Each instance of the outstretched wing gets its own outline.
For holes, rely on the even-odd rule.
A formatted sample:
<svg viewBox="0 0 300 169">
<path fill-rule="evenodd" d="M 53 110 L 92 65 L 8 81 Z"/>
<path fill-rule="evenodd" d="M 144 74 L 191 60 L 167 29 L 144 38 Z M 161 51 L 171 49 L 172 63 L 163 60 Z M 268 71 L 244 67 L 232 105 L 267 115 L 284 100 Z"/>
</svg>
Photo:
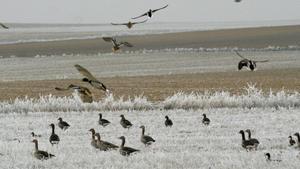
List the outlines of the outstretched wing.
<svg viewBox="0 0 300 169">
<path fill-rule="evenodd" d="M 146 19 L 146 20 L 138 22 L 134 22 L 131 24 L 138 24 L 147 22 L 148 19 Z"/>
<path fill-rule="evenodd" d="M 136 19 L 144 16 L 148 16 L 147 15 L 148 12 L 145 13 L 139 16 L 131 18 L 132 19 Z"/>
<path fill-rule="evenodd" d="M 111 23 L 111 25 L 127 25 L 127 23 Z"/>
<path fill-rule="evenodd" d="M 103 37 L 103 40 L 107 42 L 112 42 L 113 44 L 113 45 L 117 46 L 118 45 L 116 39 L 111 37 Z"/>
<path fill-rule="evenodd" d="M 73 66 L 75 66 L 75 67 L 79 72 L 81 74 L 86 77 L 90 80 L 93 80 L 97 81 L 97 80 L 88 70 L 77 64 Z"/>
<path fill-rule="evenodd" d="M 270 60 L 262 60 L 260 61 L 252 61 L 256 63 L 259 62 L 268 62 Z"/>
<path fill-rule="evenodd" d="M 65 88 L 55 87 L 55 90 L 61 91 L 65 91 L 69 90 L 69 88 Z"/>
<path fill-rule="evenodd" d="M 121 45 L 124 45 L 128 47 L 133 47 L 133 45 L 128 42 L 120 42 Z"/>
<path fill-rule="evenodd" d="M 153 13 L 163 9 L 169 6 L 168 5 L 164 6 L 164 7 L 153 10 L 152 11 Z"/>
<path fill-rule="evenodd" d="M 239 56 L 244 59 L 248 59 L 244 57 L 237 51 L 234 52 Z"/>
<path fill-rule="evenodd" d="M 8 27 L 2 23 L 0 23 L 0 26 L 4 28 L 5 29 L 9 29 L 9 27 Z"/>
</svg>

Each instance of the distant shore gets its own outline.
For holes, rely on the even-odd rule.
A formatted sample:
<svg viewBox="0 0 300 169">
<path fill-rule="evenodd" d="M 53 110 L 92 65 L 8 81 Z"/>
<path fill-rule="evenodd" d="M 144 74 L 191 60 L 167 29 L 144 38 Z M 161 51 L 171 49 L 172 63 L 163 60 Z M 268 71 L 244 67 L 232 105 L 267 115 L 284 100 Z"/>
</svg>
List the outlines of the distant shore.
<svg viewBox="0 0 300 169">
<path fill-rule="evenodd" d="M 300 46 L 300 25 L 296 25 L 292 26 L 279 26 L 271 27 L 249 28 L 230 29 L 202 31 L 193 32 L 171 33 L 151 35 L 144 35 L 124 36 L 117 38 L 120 40 L 127 41 L 133 44 L 134 48 L 124 48 L 123 51 L 133 51 L 146 49 L 151 50 L 156 50 L 170 48 L 220 48 L 227 47 L 250 48 L 265 48 L 269 46 L 281 46 L 285 47 L 291 45 L 296 45 Z M 103 41 L 100 37 L 95 39 L 66 40 L 60 41 L 38 42 L 34 42 L 0 45 L 0 56 L 5 57 L 15 56 L 20 57 L 30 57 L 38 55 L 51 55 L 74 54 L 94 54 L 111 52 L 111 44 Z"/>
</svg>

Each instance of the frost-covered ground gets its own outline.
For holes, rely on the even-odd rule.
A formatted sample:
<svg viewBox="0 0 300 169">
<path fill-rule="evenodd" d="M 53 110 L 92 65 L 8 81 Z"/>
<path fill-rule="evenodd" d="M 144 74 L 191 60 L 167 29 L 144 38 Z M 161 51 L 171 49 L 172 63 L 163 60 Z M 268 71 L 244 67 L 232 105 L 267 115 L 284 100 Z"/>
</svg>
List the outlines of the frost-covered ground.
<svg viewBox="0 0 300 169">
<path fill-rule="evenodd" d="M 300 167 L 299 150 L 288 146 L 288 136 L 300 131 L 299 124 L 300 97 L 298 93 L 288 94 L 283 91 L 276 93 L 263 93 L 259 90 L 250 86 L 245 94 L 240 96 L 223 93 L 201 94 L 177 94 L 159 103 L 152 103 L 143 98 L 137 98 L 133 100 L 113 100 L 112 96 L 90 105 L 90 109 L 80 103 L 76 97 L 64 98 L 55 98 L 35 100 L 19 100 L 9 103 L 1 103 L 1 106 L 20 107 L 0 114 L 1 129 L 0 152 L 4 155 L 0 157 L 0 168 L 26 168 L 30 169 L 59 168 L 71 169 L 78 168 L 159 168 L 209 168 L 213 169 L 244 168 L 276 168 L 280 169 L 285 168 L 293 169 Z M 118 151 L 102 152 L 93 149 L 90 144 L 91 134 L 87 131 L 91 128 L 95 128 L 101 135 L 103 139 L 119 145 L 121 141 L 117 137 L 124 135 L 127 139 L 126 145 L 142 151 L 130 157 L 122 157 Z M 258 138 L 261 143 L 257 151 L 247 152 L 241 147 L 241 136 L 238 134 L 239 130 L 250 128 L 253 132 L 253 137 Z M 53 159 L 42 161 L 37 160 L 31 156 L 34 146 L 30 134 L 31 130 L 41 135 L 39 147 L 56 155 Z M 61 138 L 60 145 L 52 147 L 48 141 L 51 131 L 49 123 L 57 123 L 58 116 L 70 123 L 71 127 L 65 132 L 59 129 L 55 130 Z M 146 125 L 146 133 L 156 139 L 155 143 L 149 147 L 145 147 L 139 140 L 141 133 L 140 125 Z M 124 129 L 119 124 L 121 113 L 134 124 L 130 130 Z M 97 125 L 98 113 L 102 113 L 104 117 L 113 123 L 104 128 Z M 269 163 L 265 161 L 264 154 L 269 151 L 274 159 L 282 159 L 280 163 L 273 162 Z M 174 121 L 174 125 L 171 129 L 164 126 L 164 118 L 166 114 Z M 203 113 L 206 113 L 211 120 L 211 125 L 203 126 L 201 122 Z M 102 107 L 106 104 L 113 105 L 117 107 Z M 57 105 L 64 105 L 64 109 L 59 109 Z M 2 111 L 8 107 L 1 107 Z M 13 110 L 24 110 L 19 112 Z M 48 108 L 52 106 L 54 110 Z M 79 109 L 84 107 L 88 109 Z M 19 139 L 19 142 L 13 139 Z"/>
</svg>

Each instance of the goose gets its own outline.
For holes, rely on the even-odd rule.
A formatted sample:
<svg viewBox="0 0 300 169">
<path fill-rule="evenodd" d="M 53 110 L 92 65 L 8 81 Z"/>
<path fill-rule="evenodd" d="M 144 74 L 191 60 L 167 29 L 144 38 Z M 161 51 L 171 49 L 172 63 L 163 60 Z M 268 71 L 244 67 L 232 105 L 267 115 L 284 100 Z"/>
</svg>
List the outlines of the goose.
<svg viewBox="0 0 300 169">
<path fill-rule="evenodd" d="M 38 140 L 35 139 L 31 141 L 34 143 L 35 143 L 35 150 L 33 154 L 34 157 L 40 160 L 46 160 L 50 158 L 54 157 L 56 156 L 45 151 L 39 150 L 38 147 Z"/>
<path fill-rule="evenodd" d="M 296 141 L 295 143 L 295 140 L 293 140 L 292 136 L 287 137 L 289 138 L 289 145 L 291 146 L 295 145 Z"/>
<path fill-rule="evenodd" d="M 139 22 L 132 22 L 130 21 L 126 23 L 110 23 L 113 25 L 123 25 L 127 26 L 128 29 L 130 29 L 134 26 L 133 25 L 144 23 L 148 20 L 146 18 L 146 20 Z"/>
<path fill-rule="evenodd" d="M 110 124 L 110 121 L 107 120 L 102 118 L 102 114 L 100 112 L 99 114 L 99 122 L 98 120 L 99 125 L 102 125 L 104 127 Z"/>
<path fill-rule="evenodd" d="M 300 148 L 300 134 L 298 132 L 294 134 L 297 138 L 297 147 Z"/>
<path fill-rule="evenodd" d="M 256 68 L 256 63 L 261 62 L 267 62 L 270 60 L 266 60 L 256 61 L 248 59 L 242 56 L 239 52 L 235 51 L 236 54 L 242 58 L 242 59 L 238 64 L 238 70 L 240 70 L 244 67 L 248 67 L 251 71 L 254 71 Z"/>
<path fill-rule="evenodd" d="M 245 135 L 243 130 L 239 130 L 241 131 L 239 132 L 242 136 L 242 147 L 246 149 L 247 150 L 257 149 L 258 144 L 256 144 L 253 142 L 249 140 L 247 140 L 245 139 Z"/>
<path fill-rule="evenodd" d="M 120 154 L 124 156 L 128 156 L 135 152 L 137 152 L 141 151 L 130 147 L 124 147 L 125 143 L 125 138 L 126 137 L 122 136 L 118 138 L 122 140 L 121 146 L 120 144 L 119 150 Z"/>
<path fill-rule="evenodd" d="M 43 137 L 41 135 L 37 134 L 36 134 L 33 132 L 31 132 L 31 136 L 35 138 L 39 137 Z"/>
<path fill-rule="evenodd" d="M 250 129 L 246 129 L 248 130 L 244 130 L 248 133 L 248 140 L 258 145 L 259 143 L 259 141 L 257 139 L 253 138 L 251 138 L 251 133 Z"/>
<path fill-rule="evenodd" d="M 10 28 L 2 23 L 0 23 L 0 26 L 5 29 L 9 29 Z"/>
<path fill-rule="evenodd" d="M 87 69 L 83 67 L 78 64 L 74 65 L 74 66 L 78 71 L 80 74 L 84 76 L 84 78 L 82 80 L 83 82 L 87 82 L 88 83 L 93 87 L 100 90 L 107 92 L 109 92 L 109 91 L 106 86 L 94 77 Z"/>
<path fill-rule="evenodd" d="M 127 42 L 117 42 L 116 38 L 110 37 L 103 37 L 103 40 L 107 42 L 111 42 L 113 44 L 112 51 L 114 52 L 118 51 L 122 46 L 130 47 L 134 47 L 133 46 L 131 43 Z"/>
<path fill-rule="evenodd" d="M 276 160 L 272 159 L 271 160 L 271 156 L 270 153 L 265 153 L 266 161 L 269 162 L 273 162 L 271 161 L 276 162 L 280 162 L 283 160 L 274 159 Z"/>
<path fill-rule="evenodd" d="M 139 127 L 142 128 L 142 132 L 141 139 L 140 139 L 143 144 L 145 144 L 145 146 L 150 145 L 154 142 L 156 141 L 151 137 L 147 135 L 143 134 L 145 133 L 145 126 L 143 125 Z"/>
<path fill-rule="evenodd" d="M 240 2 L 243 0 L 235 0 L 235 2 L 239 3 Z"/>
<path fill-rule="evenodd" d="M 123 128 L 128 128 L 129 129 L 132 125 L 132 124 L 129 120 L 125 119 L 124 115 L 120 115 L 121 118 L 120 123 Z"/>
<path fill-rule="evenodd" d="M 60 140 L 59 136 L 56 134 L 55 133 L 55 126 L 52 122 L 49 126 L 51 126 L 52 130 L 52 133 L 49 138 L 49 142 L 53 145 L 52 146 L 55 144 L 58 144 Z"/>
<path fill-rule="evenodd" d="M 63 130 L 67 130 L 70 126 L 65 120 L 64 122 L 60 116 L 58 119 L 59 121 L 58 126 Z"/>
<path fill-rule="evenodd" d="M 118 148 L 119 148 L 119 147 L 109 142 L 103 141 L 102 141 L 99 133 L 97 133 L 96 132 L 95 137 L 97 137 L 96 144 L 98 149 L 102 151 L 115 150 Z"/>
<path fill-rule="evenodd" d="M 203 118 L 202 123 L 205 125 L 209 125 L 210 121 L 210 119 L 206 117 L 206 114 L 203 114 Z"/>
<path fill-rule="evenodd" d="M 166 118 L 165 122 L 165 126 L 168 127 L 172 127 L 173 123 L 171 119 L 170 120 L 168 116 L 165 116 L 165 120 Z"/>
<path fill-rule="evenodd" d="M 82 102 L 87 103 L 92 103 L 93 101 L 93 97 L 91 91 L 87 88 L 82 86 L 71 84 L 66 88 L 62 88 L 58 87 L 54 88 L 59 91 L 64 91 L 71 90 L 76 91 L 78 92 Z"/>
<path fill-rule="evenodd" d="M 95 137 L 95 133 L 96 133 L 94 129 L 92 127 L 89 131 L 92 133 L 92 137 L 91 146 L 95 148 L 97 148 L 97 145 Z"/>
<path fill-rule="evenodd" d="M 136 19 L 144 16 L 148 16 L 150 18 L 154 15 L 152 14 L 158 11 L 166 8 L 167 6 L 168 8 L 168 5 L 164 5 L 166 6 L 157 9 L 151 10 L 153 9 L 149 9 L 149 11 L 139 16 L 131 18 L 134 19 Z"/>
</svg>

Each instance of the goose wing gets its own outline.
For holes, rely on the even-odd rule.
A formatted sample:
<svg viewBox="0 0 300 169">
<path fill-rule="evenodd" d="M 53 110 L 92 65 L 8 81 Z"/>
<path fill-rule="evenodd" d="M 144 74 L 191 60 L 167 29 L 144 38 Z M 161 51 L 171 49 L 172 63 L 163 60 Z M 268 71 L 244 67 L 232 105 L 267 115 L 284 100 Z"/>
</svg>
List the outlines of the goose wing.
<svg viewBox="0 0 300 169">
<path fill-rule="evenodd" d="M 2 23 L 0 23 L 0 26 L 5 29 L 9 29 L 10 28 Z"/>
<path fill-rule="evenodd" d="M 129 154 L 134 152 L 138 152 L 141 151 L 130 147 L 123 147 L 123 150 Z"/>
<path fill-rule="evenodd" d="M 144 16 L 147 16 L 148 12 L 145 13 L 139 16 L 131 18 L 132 19 L 137 19 Z"/>
<path fill-rule="evenodd" d="M 142 137 L 144 138 L 146 142 L 155 142 L 155 141 L 151 136 L 145 135 Z"/>
<path fill-rule="evenodd" d="M 109 42 L 113 43 L 114 46 L 118 46 L 116 39 L 111 37 L 103 37 L 102 39 L 107 42 Z"/>
<path fill-rule="evenodd" d="M 244 57 L 237 51 L 235 51 L 236 54 L 243 59 L 247 59 L 248 61 L 248 59 Z"/>
<path fill-rule="evenodd" d="M 128 42 L 120 42 L 120 45 L 123 45 L 129 47 L 133 47 L 133 45 Z"/>
<path fill-rule="evenodd" d="M 151 11 L 153 12 L 153 13 L 163 9 L 169 6 L 167 5 L 165 6 Z"/>
<path fill-rule="evenodd" d="M 268 62 L 270 60 L 262 60 L 258 61 L 253 61 L 254 63 L 261 62 Z"/>
<path fill-rule="evenodd" d="M 111 25 L 127 25 L 129 23 L 111 23 Z"/>
<path fill-rule="evenodd" d="M 86 77 L 90 80 L 94 80 L 97 81 L 97 80 L 88 70 L 81 66 L 77 64 L 73 66 L 75 66 L 75 67 L 79 72 L 81 74 Z"/>
</svg>

